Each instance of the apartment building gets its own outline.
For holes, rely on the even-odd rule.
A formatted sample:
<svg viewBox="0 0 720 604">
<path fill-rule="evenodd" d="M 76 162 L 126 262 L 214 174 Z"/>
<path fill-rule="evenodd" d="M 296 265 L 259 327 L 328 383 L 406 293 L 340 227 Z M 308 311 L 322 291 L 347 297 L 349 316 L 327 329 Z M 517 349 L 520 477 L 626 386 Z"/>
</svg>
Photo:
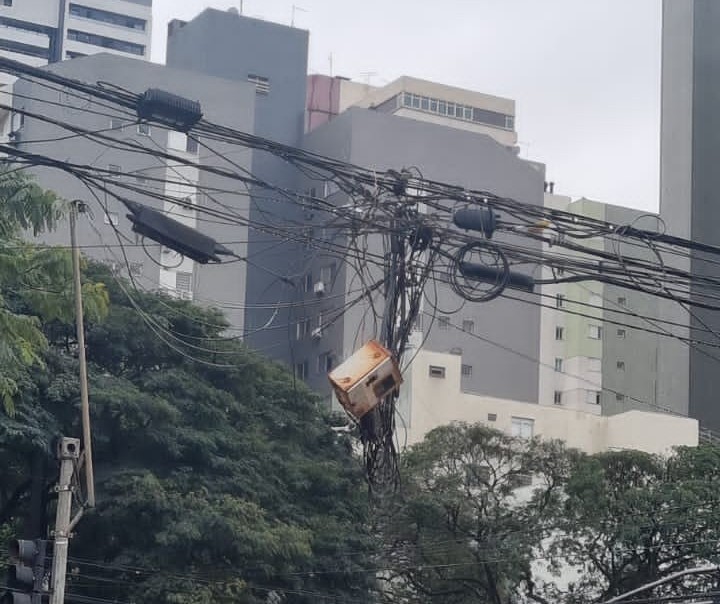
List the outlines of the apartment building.
<svg viewBox="0 0 720 604">
<path fill-rule="evenodd" d="M 149 60 L 151 47 L 152 0 L 3 0 L 0 11 L 0 55 L 35 66 L 101 52 L 105 52 Z"/>
<path fill-rule="evenodd" d="M 224 166 L 223 156 L 236 150 L 226 143 L 213 143 L 218 155 L 202 153 L 200 147 L 183 133 L 137 121 L 121 112 L 116 115 L 104 105 L 82 95 L 46 87 L 40 82 L 19 79 L 15 84 L 15 106 L 90 131 L 101 131 L 118 141 L 116 146 L 82 137 L 67 138 L 67 131 L 57 126 L 29 117 L 21 121 L 13 142 L 19 149 L 108 170 L 110 176 L 138 188 L 137 193 L 115 188 L 125 198 L 159 209 L 188 226 L 195 227 L 231 248 L 239 255 L 247 256 L 247 226 L 226 224 L 220 221 L 206 220 L 201 214 L 174 201 L 189 203 L 198 207 L 217 207 L 202 190 L 234 190 L 237 182 L 196 168 L 197 163 Z M 90 210 L 78 222 L 78 241 L 88 256 L 109 264 L 125 275 L 130 274 L 139 286 L 223 309 L 234 329 L 242 333 L 244 317 L 242 305 L 247 287 L 246 264 L 237 262 L 223 265 L 200 265 L 132 232 L 126 207 L 109 194 L 92 191 L 77 178 L 57 169 L 34 167 L 33 171 L 40 185 L 68 200 L 79 199 L 86 201 Z M 111 79 L 113 83 L 137 94 L 155 86 L 186 98 L 199 99 L 206 118 L 243 131 L 252 131 L 254 120 L 255 86 L 246 82 L 237 82 L 165 67 L 141 60 L 103 53 L 48 65 L 45 69 L 63 76 L 88 81 Z M 240 217 L 248 215 L 248 204 L 240 195 L 222 196 L 222 203 Z M 43 241 L 49 244 L 69 245 L 68 225 L 60 225 L 56 231 L 43 234 Z M 149 153 L 136 153 L 123 148 L 122 142 L 135 142 L 150 149 Z M 166 160 L 153 154 L 154 150 L 182 157 L 191 164 Z M 234 159 L 239 169 L 251 170 L 250 155 Z M 159 193 L 167 197 L 164 202 L 152 196 Z"/>
<path fill-rule="evenodd" d="M 459 129 L 490 136 L 503 145 L 517 152 L 517 134 L 515 130 L 515 102 L 509 99 L 411 77 L 403 76 L 384 86 L 377 87 L 343 78 L 317 74 L 308 77 L 306 130 L 310 131 L 353 106 Z"/>
<path fill-rule="evenodd" d="M 648 332 L 658 330 L 651 320 L 658 317 L 660 302 L 652 295 L 595 281 L 585 281 L 542 286 L 544 308 L 541 314 L 540 404 L 571 409 L 599 415 L 610 415 L 634 409 L 653 411 L 665 406 L 672 409 L 672 402 L 659 398 L 657 390 L 659 349 L 666 339 Z M 651 229 L 658 228 L 657 219 L 642 212 L 582 198 L 574 201 L 565 196 L 547 193 L 544 201 L 548 207 L 618 224 L 634 224 Z M 642 248 L 627 249 L 626 245 L 610 238 L 584 239 L 583 245 L 613 254 L 625 254 L 643 257 Z M 548 279 L 572 276 L 560 271 L 543 268 L 543 278 Z M 563 250 L 570 258 L 591 259 L 581 254 Z M 548 254 L 557 251 L 545 245 Z"/>
</svg>

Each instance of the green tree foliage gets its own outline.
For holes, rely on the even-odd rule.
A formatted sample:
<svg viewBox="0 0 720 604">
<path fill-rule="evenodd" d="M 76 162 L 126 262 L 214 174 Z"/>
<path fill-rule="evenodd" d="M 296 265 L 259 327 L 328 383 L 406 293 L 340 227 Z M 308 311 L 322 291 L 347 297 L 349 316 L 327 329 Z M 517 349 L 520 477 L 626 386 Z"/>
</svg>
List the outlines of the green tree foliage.
<svg viewBox="0 0 720 604">
<path fill-rule="evenodd" d="M 323 601 L 322 596 L 366 602 L 375 578 L 364 571 L 372 542 L 367 529 L 367 497 L 349 438 L 332 432 L 318 400 L 282 368 L 245 349 L 241 343 L 222 337 L 226 326 L 220 313 L 160 295 L 137 292 L 99 265 L 88 266 L 88 281 L 103 284 L 110 297 L 110 311 L 103 322 L 88 321 L 86 333 L 98 498 L 97 508 L 81 520 L 72 544 L 68 593 L 143 603 L 266 602 L 270 593 L 277 602 L 299 603 Z M 28 419 L 40 439 L 79 434 L 77 367 L 70 325 L 57 315 L 44 329 L 49 345 L 43 364 L 19 389 L 16 418 Z M 27 458 L 19 455 L 12 466 L 0 465 L 0 484 L 20 484 L 29 471 Z M 21 498 L 13 513 L 20 514 L 26 501 Z"/>
<path fill-rule="evenodd" d="M 388 599 L 393 602 L 444 603 L 459 604 L 485 602 L 499 604 L 513 601 L 520 586 L 532 576 L 531 566 L 535 549 L 539 546 L 546 524 L 550 522 L 569 468 L 570 457 L 560 444 L 514 438 L 481 425 L 456 424 L 432 430 L 422 443 L 415 446 L 403 460 L 404 500 L 390 514 L 386 530 Z"/>
<path fill-rule="evenodd" d="M 61 203 L 52 193 L 44 191 L 20 172 L 0 172 L 0 406 L 8 416 L 14 415 L 16 398 L 23 373 L 28 366 L 42 366 L 42 354 L 47 345 L 40 322 L 60 319 L 71 321 L 73 317 L 72 294 L 72 269 L 70 253 L 66 250 L 39 247 L 26 243 L 20 236 L 28 230 L 35 234 L 55 227 L 61 215 Z M 87 283 L 85 289 L 88 310 L 93 318 L 100 319 L 107 311 L 107 297 L 102 285 Z"/>
<path fill-rule="evenodd" d="M 720 564 L 720 508 L 717 495 L 720 484 L 720 447 L 681 448 L 665 458 L 631 450 L 584 455 L 551 443 L 513 438 L 482 426 L 459 424 L 434 430 L 404 458 L 404 500 L 389 512 L 383 531 L 386 539 L 382 565 L 387 581 L 386 600 L 395 604 L 410 602 L 581 604 L 600 602 L 683 570 Z M 668 596 L 717 587 L 717 577 L 709 575 L 672 583 L 654 592 L 655 596 Z M 532 487 L 517 487 L 527 475 L 534 475 Z"/>
<path fill-rule="evenodd" d="M 602 453 L 579 460 L 566 486 L 566 501 L 559 511 L 557 526 L 562 526 L 546 553 L 550 559 L 556 559 L 555 570 L 570 567 L 575 571 L 568 585 L 564 580 L 546 590 L 548 602 L 559 598 L 570 604 L 605 600 L 679 571 L 720 562 L 717 545 L 720 541 L 720 509 L 717 504 L 720 481 L 720 450 L 716 447 L 703 446 L 696 448 L 681 448 L 668 458 L 630 451 Z M 695 581 L 696 587 L 709 587 L 718 581 L 710 577 L 710 584 L 701 579 Z M 671 585 L 659 595 L 678 593 L 679 586 Z"/>
</svg>

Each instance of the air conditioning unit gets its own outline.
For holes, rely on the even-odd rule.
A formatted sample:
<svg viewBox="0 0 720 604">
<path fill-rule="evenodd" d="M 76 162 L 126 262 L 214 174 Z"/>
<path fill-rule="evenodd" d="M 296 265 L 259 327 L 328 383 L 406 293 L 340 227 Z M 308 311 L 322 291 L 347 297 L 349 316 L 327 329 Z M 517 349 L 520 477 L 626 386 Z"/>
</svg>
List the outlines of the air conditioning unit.
<svg viewBox="0 0 720 604">
<path fill-rule="evenodd" d="M 325 286 L 324 282 L 320 281 L 319 281 L 314 284 L 313 290 L 315 294 L 319 296 L 324 294 L 325 292 Z"/>
<path fill-rule="evenodd" d="M 312 330 L 311 335 L 312 339 L 317 340 L 321 339 L 322 337 L 322 329 L 321 327 L 317 327 Z"/>
</svg>

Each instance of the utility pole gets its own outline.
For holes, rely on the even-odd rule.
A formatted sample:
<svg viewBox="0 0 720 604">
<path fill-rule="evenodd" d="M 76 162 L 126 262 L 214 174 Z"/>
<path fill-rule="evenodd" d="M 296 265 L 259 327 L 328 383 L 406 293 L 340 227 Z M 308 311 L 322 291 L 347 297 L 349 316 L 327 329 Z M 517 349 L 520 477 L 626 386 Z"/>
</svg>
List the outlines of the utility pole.
<svg viewBox="0 0 720 604">
<path fill-rule="evenodd" d="M 79 459 L 80 443 L 79 439 L 63 437 L 60 442 L 58 450 L 58 456 L 60 460 L 60 474 L 59 483 L 57 487 L 58 497 L 54 535 L 53 561 L 52 576 L 52 588 L 50 598 L 50 604 L 64 604 L 65 584 L 69 542 L 71 526 L 72 488 L 72 480 L 75 463 Z"/>
<path fill-rule="evenodd" d="M 85 469 L 86 483 L 86 506 L 95 507 L 95 496 L 93 468 L 90 417 L 88 387 L 88 376 L 85 346 L 84 319 L 80 265 L 80 252 L 77 242 L 77 214 L 85 211 L 85 203 L 79 200 L 73 200 L 70 215 L 70 230 L 72 254 L 75 306 L 75 314 L 80 374 L 80 383 L 83 453 L 83 461 Z"/>
</svg>

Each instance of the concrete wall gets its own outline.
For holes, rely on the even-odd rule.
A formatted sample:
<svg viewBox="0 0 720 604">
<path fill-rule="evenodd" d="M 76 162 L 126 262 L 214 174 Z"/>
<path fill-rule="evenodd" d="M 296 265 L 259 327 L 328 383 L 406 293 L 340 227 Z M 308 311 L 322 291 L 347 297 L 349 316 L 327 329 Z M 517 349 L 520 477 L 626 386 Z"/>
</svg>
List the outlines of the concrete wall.
<svg viewBox="0 0 720 604">
<path fill-rule="evenodd" d="M 167 65 L 246 83 L 250 75 L 267 78 L 268 93 L 259 89 L 256 96 L 254 131 L 259 136 L 288 145 L 299 146 L 304 129 L 306 90 L 308 32 L 298 29 L 247 17 L 231 12 L 207 9 L 188 23 L 170 23 L 167 52 Z M 251 285 L 246 292 L 246 339 L 255 349 L 292 363 L 287 344 L 292 331 L 287 306 L 295 290 L 282 278 L 294 278 L 301 270 L 299 246 L 280 239 L 265 231 L 250 229 L 249 234 L 248 253 L 252 263 L 248 265 L 248 281 Z M 280 194 L 258 188 L 250 196 L 250 220 L 271 229 L 280 225 L 283 229 L 301 219 L 301 211 L 294 202 Z M 284 162 L 266 153 L 258 152 L 253 154 L 251 173 L 255 176 L 281 188 L 296 190 L 298 173 Z"/>
<path fill-rule="evenodd" d="M 158 245 L 140 239 L 133 234 L 124 207 L 110 196 L 100 194 L 98 200 L 75 176 L 50 168 L 34 170 L 40 185 L 56 192 L 66 199 L 82 199 L 88 202 L 92 211 L 79 222 L 79 240 L 87 255 L 96 259 L 116 263 L 121 270 L 126 268 L 120 245 L 122 241 L 129 262 L 141 270 L 136 276 L 139 287 L 154 290 L 174 284 L 174 270 L 188 270 L 193 273 L 194 299 L 202 304 L 223 307 L 234 327 L 242 331 L 244 315 L 238 308 L 246 288 L 245 264 L 237 263 L 222 266 L 185 264 L 168 270 L 160 269 L 156 263 L 175 265 Z M 113 55 L 101 54 L 50 65 L 47 69 L 63 75 L 87 81 L 104 80 L 111 72 L 113 82 L 138 94 L 150 87 L 158 87 L 182 96 L 199 99 L 205 114 L 209 119 L 243 130 L 252 130 L 254 89 L 249 85 L 181 71 Z M 130 184 L 148 191 L 179 196 L 181 188 L 201 206 L 209 204 L 208 200 L 197 193 L 197 186 L 235 191 L 238 183 L 188 167 L 178 167 L 150 154 L 133 153 L 80 137 L 68 138 L 68 131 L 28 117 L 20 133 L 19 147 L 55 158 L 107 169 L 112 165 L 135 176 L 123 176 Z M 134 141 L 155 150 L 184 155 L 183 151 L 173 150 L 173 134 L 162 128 L 152 127 L 149 136 L 139 134 L 132 117 L 97 105 L 90 99 L 51 90 L 21 79 L 16 85 L 16 106 L 93 131 L 109 131 L 111 115 L 123 119 L 124 127 L 108 134 L 115 141 Z M 220 224 L 192 212 L 184 217 L 205 233 L 224 243 L 240 255 L 246 255 L 247 227 Z M 43 236 L 43 240 L 52 244 L 68 245 L 69 239 L 68 226 L 62 223 L 57 231 Z M 247 215 L 249 209 L 246 201 L 236 195 L 226 195 L 222 200 L 240 215 Z M 167 211 L 167 205 L 146 195 L 123 192 L 128 198 Z M 106 218 L 105 209 L 116 216 L 120 240 Z M 251 156 L 247 155 L 235 156 L 241 167 L 249 169 Z M 168 188 L 163 182 L 153 183 L 152 178 L 176 180 L 181 184 Z M 214 143 L 219 153 L 232 153 L 234 149 L 224 144 Z M 220 164 L 221 160 L 203 152 L 202 162 Z M 57 103 L 52 105 L 22 97 L 35 97 Z M 176 206 L 172 217 L 179 218 L 180 207 Z M 51 140 L 65 136 L 61 143 Z"/>
<path fill-rule="evenodd" d="M 533 421 L 533 435 L 548 439 L 562 440 L 570 447 L 593 453 L 609 450 L 632 449 L 661 454 L 668 453 L 675 446 L 696 446 L 698 442 L 698 424 L 696 420 L 657 413 L 632 411 L 608 417 L 567 409 L 537 405 L 472 394 L 462 390 L 460 380 L 461 360 L 452 355 L 421 351 L 404 377 L 406 381 L 399 407 L 398 436 L 400 442 L 409 445 L 420 441 L 429 430 L 453 421 L 480 422 L 507 433 L 512 433 L 513 418 Z M 429 377 L 429 365 L 445 367 L 445 378 Z"/>
<path fill-rule="evenodd" d="M 306 149 L 382 172 L 390 168 L 399 169 L 405 166 L 417 166 L 426 178 L 493 192 L 530 203 L 542 204 L 543 174 L 513 154 L 489 137 L 363 109 L 352 108 L 306 136 Z M 538 399 L 539 307 L 502 298 L 486 304 L 465 303 L 441 283 L 429 292 L 432 302 L 440 310 L 436 311 L 426 302 L 422 328 L 428 333 L 426 345 L 429 349 L 446 352 L 459 347 L 464 364 L 472 366 L 472 375 L 465 378 L 464 389 L 536 403 Z M 377 321 L 366 304 L 360 304 L 345 313 L 341 338 L 307 344 L 307 355 L 322 347 L 344 357 L 351 353 L 356 344 L 377 335 Z M 326 295 L 343 294 L 359 286 L 351 276 Z M 369 253 L 383 255 L 383 247 L 379 240 L 370 238 L 366 243 Z M 433 315 L 448 315 L 449 328 L 442 330 L 430 320 Z M 474 321 L 474 333 L 462 333 L 463 319 Z M 326 389 L 324 376 L 318 376 L 316 384 Z M 380 277 L 381 269 L 374 269 L 373 277 Z"/>
<path fill-rule="evenodd" d="M 716 227 L 720 218 L 720 208 L 716 202 L 720 176 L 716 166 L 720 145 L 720 123 L 717 118 L 717 107 L 720 100 L 720 41 L 716 35 L 720 23 L 720 4 L 711 0 L 665 0 L 663 7 L 662 129 L 661 140 L 661 214 L 667 223 L 670 232 L 693 240 L 714 245 L 720 244 L 720 238 Z M 720 381 L 715 350 L 697 343 L 691 347 L 677 341 L 661 348 L 658 363 L 660 380 L 658 385 L 659 397 L 674 401 L 676 407 L 686 409 L 707 428 L 720 429 L 720 407 L 717 403 Z M 694 318 L 676 303 L 662 303 L 663 317 L 699 330 L 691 332 L 687 329 L 675 328 L 677 335 L 713 341 L 711 334 L 701 332 L 707 328 L 716 332 L 720 327 L 718 312 L 693 309 Z M 701 254 L 694 252 L 690 263 L 674 260 L 674 265 L 699 275 L 717 275 L 716 266 L 705 262 Z M 691 295 L 697 300 L 703 292 L 694 286 Z"/>
</svg>

